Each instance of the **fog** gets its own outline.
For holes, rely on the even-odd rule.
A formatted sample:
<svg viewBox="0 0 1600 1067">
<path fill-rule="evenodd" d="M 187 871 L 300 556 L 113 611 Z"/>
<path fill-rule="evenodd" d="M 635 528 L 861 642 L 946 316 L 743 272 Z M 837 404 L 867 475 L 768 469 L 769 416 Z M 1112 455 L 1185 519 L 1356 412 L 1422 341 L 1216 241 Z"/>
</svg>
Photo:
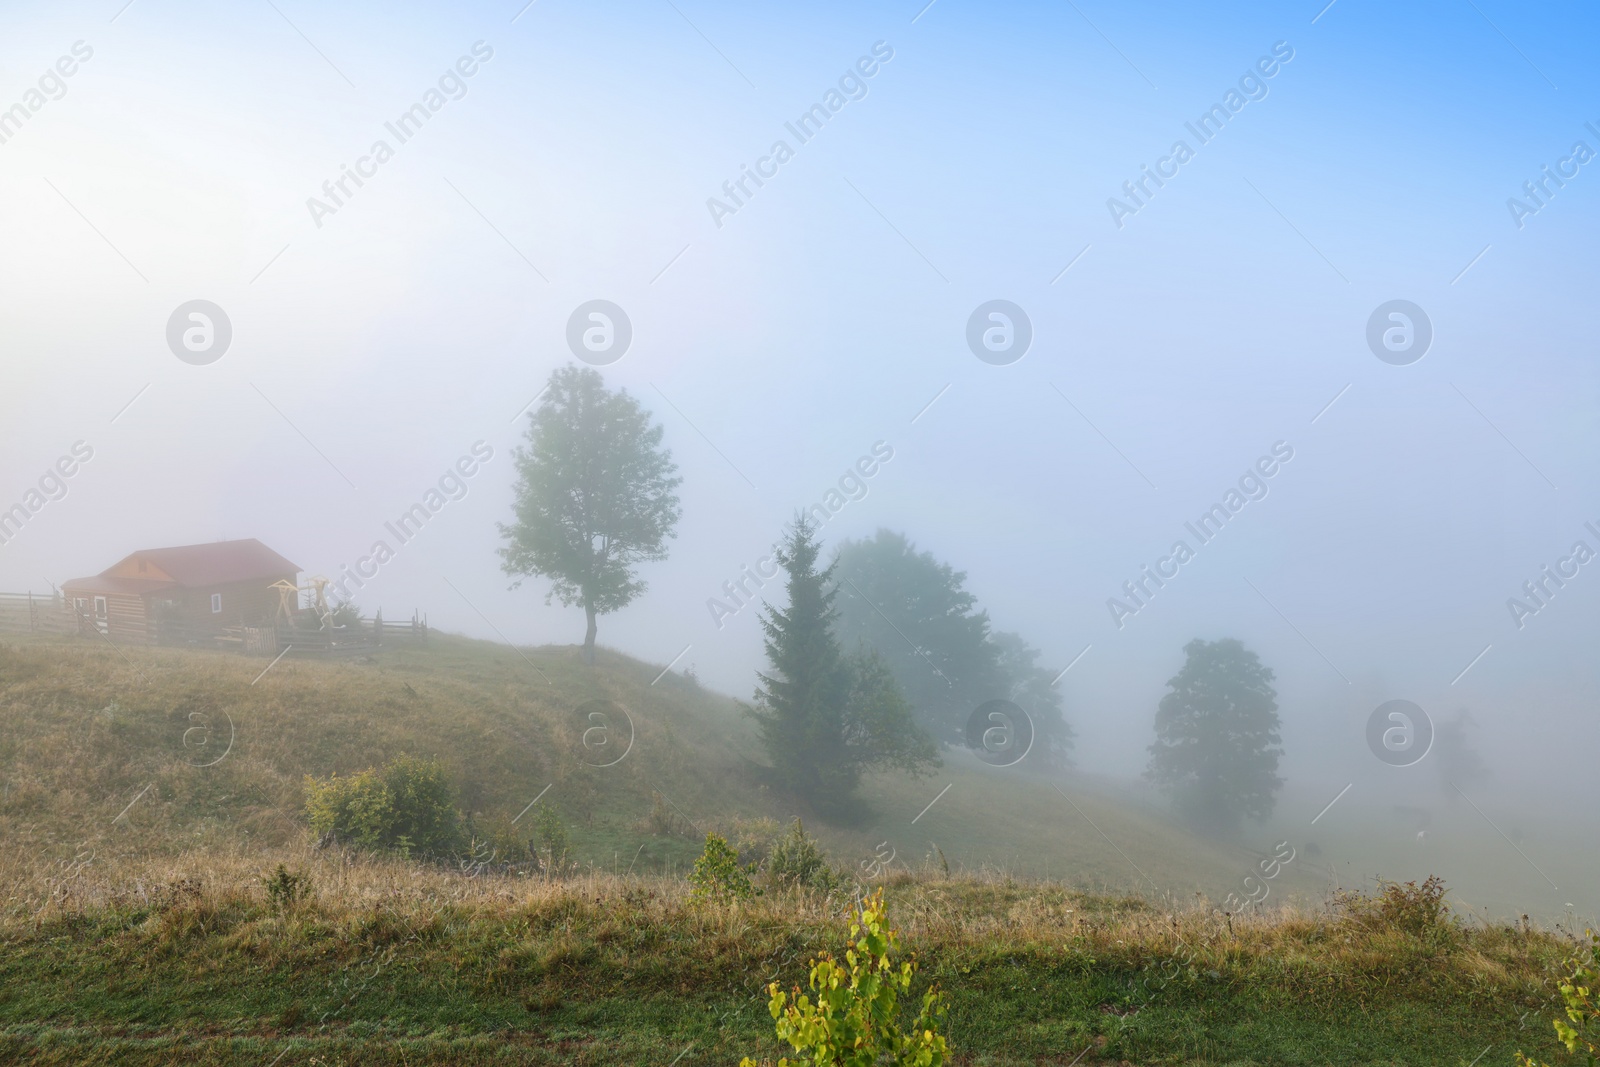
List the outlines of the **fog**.
<svg viewBox="0 0 1600 1067">
<path fill-rule="evenodd" d="M 683 517 L 666 561 L 641 566 L 646 594 L 600 622 L 600 643 L 747 698 L 764 663 L 756 605 L 720 619 L 708 602 L 769 551 L 792 515 L 838 492 L 826 544 L 892 528 L 960 571 L 997 628 L 1020 632 L 1057 672 L 1082 774 L 1134 784 L 1145 767 L 1155 708 L 1192 638 L 1238 638 L 1276 673 L 1287 781 L 1274 821 L 1344 840 L 1356 874 L 1429 861 L 1388 851 L 1407 807 L 1450 821 L 1509 909 L 1550 913 L 1593 904 L 1593 831 L 1562 810 L 1590 792 L 1597 742 L 1600 504 L 1600 365 L 1594 357 L 1597 110 L 1587 9 L 1425 4 L 1399 11 L 1349 0 L 1200 13 L 1180 5 L 815 5 L 786 11 L 688 3 L 316 7 L 109 1 L 10 12 L 0 42 L 0 258 L 0 509 L 43 498 L 0 547 L 0 592 L 44 592 L 144 548 L 253 536 L 312 573 L 337 578 L 385 540 L 395 555 L 353 593 L 361 609 L 517 645 L 581 642 L 583 612 L 545 604 L 542 579 L 513 590 L 498 557 L 526 415 L 553 369 L 576 362 L 568 321 L 586 301 L 612 301 L 632 326 L 625 353 L 599 370 L 653 413 L 680 468 Z M 1388 700 L 1414 701 L 1436 725 L 1469 708 L 1488 779 L 1456 789 L 1433 760 L 1387 766 L 1368 745 L 1368 718 Z M 186 362 L 169 341 L 169 319 L 196 299 L 223 310 L 232 338 L 213 362 Z M 982 348 L 991 300 L 1019 308 L 1032 336 L 1021 355 Z M 438 487 L 447 502 L 403 545 L 384 526 Z M 443 103 L 399 138 L 389 127 L 431 92 Z M 440 482 L 474 447 L 489 457 L 471 477 Z M 1228 519 L 1207 538 L 1189 528 L 1219 503 Z M 850 474 L 876 447 L 891 454 L 869 478 Z M 820 102 L 827 117 L 797 134 L 790 126 Z"/>
</svg>

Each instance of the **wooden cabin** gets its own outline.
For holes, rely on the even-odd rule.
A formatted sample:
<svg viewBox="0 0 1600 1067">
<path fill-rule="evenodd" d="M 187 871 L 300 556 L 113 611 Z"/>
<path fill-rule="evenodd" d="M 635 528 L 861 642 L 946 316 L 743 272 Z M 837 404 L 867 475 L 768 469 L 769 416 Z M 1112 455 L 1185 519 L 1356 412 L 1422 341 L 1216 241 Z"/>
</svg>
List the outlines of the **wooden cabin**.
<svg viewBox="0 0 1600 1067">
<path fill-rule="evenodd" d="M 134 552 L 98 575 L 66 582 L 61 590 L 83 627 L 119 642 L 142 643 L 191 640 L 243 625 L 270 624 L 279 610 L 280 598 L 273 584 L 284 580 L 295 586 L 300 568 L 257 540 L 247 539 Z"/>
</svg>

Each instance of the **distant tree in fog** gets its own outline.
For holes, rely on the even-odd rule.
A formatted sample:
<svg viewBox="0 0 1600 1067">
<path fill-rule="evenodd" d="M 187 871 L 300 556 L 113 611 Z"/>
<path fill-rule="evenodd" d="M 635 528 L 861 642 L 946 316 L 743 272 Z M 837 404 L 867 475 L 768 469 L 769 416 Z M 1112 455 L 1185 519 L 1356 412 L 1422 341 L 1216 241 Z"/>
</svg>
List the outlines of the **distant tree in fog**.
<svg viewBox="0 0 1600 1067">
<path fill-rule="evenodd" d="M 880 528 L 872 539 L 845 541 L 839 548 L 832 568 L 839 583 L 839 637 L 846 648 L 865 643 L 881 656 L 913 707 L 918 724 L 946 744 L 964 744 L 968 718 L 976 707 L 992 699 L 1009 699 L 1028 711 L 1038 736 L 1038 765 L 1065 765 L 1073 733 L 1062 717 L 1060 689 L 1051 686 L 1055 674 L 1035 665 L 1039 654 L 1016 634 L 991 631 L 989 617 L 965 586 L 966 574 L 918 549 L 901 533 Z"/>
<path fill-rule="evenodd" d="M 1457 790 L 1466 790 L 1483 783 L 1490 777 L 1490 772 L 1468 732 L 1477 729 L 1477 723 L 1466 709 L 1460 709 L 1453 719 L 1442 721 L 1437 725 L 1433 745 L 1433 754 L 1440 777 L 1441 789 L 1451 801 L 1457 800 L 1461 794 Z"/>
<path fill-rule="evenodd" d="M 513 450 L 517 475 L 513 523 L 498 526 L 507 543 L 500 550 L 506 574 L 545 577 L 552 581 L 545 603 L 555 597 L 565 606 L 582 606 L 586 612 L 585 658 L 593 663 L 598 615 L 621 609 L 647 588 L 632 570 L 634 563 L 666 559 L 665 540 L 671 537 L 681 513 L 675 489 L 680 483 L 670 451 L 660 447 L 664 431 L 626 390 L 609 391 L 598 371 L 569 365 L 552 373 L 543 401 L 530 420 L 524 446 Z"/>
<path fill-rule="evenodd" d="M 821 547 L 808 519 L 802 514 L 795 520 L 775 556 L 787 573 L 787 607 L 768 607 L 762 620 L 770 672 L 759 674 L 754 706 L 744 709 L 756 721 L 778 785 L 807 799 L 823 811 L 835 815 L 847 812 L 862 771 L 875 767 L 921 772 L 939 764 L 936 744 L 917 725 L 886 664 L 868 648 L 856 655 L 846 655 L 833 629 L 835 623 L 833 568 L 817 568 Z"/>
<path fill-rule="evenodd" d="M 1057 673 L 1036 665 L 1041 653 L 1016 634 L 997 630 L 989 638 L 997 650 L 999 673 L 1008 687 L 1009 699 L 1027 711 L 1035 726 L 1040 758 L 1039 765 L 1060 769 L 1070 765 L 1075 732 L 1062 713 L 1062 690 L 1055 685 Z"/>
<path fill-rule="evenodd" d="M 1211 833 L 1235 831 L 1244 817 L 1264 818 L 1271 813 L 1282 779 L 1275 774 L 1281 754 L 1274 674 L 1235 638 L 1212 642 L 1196 639 L 1184 647 L 1187 658 L 1182 670 L 1167 683 L 1170 689 L 1160 702 L 1155 722 L 1156 740 L 1150 747 L 1151 760 L 1145 775 L 1156 783 L 1190 822 Z"/>
</svg>

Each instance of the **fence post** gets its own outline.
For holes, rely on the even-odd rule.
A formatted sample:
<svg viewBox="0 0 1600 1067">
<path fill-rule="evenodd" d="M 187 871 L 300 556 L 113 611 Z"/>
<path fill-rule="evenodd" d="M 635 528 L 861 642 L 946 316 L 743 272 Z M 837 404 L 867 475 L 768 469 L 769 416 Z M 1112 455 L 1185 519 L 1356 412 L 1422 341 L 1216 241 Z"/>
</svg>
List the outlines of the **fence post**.
<svg viewBox="0 0 1600 1067">
<path fill-rule="evenodd" d="M 381 647 L 382 643 L 384 626 L 381 607 L 377 611 L 373 624 L 374 630 L 373 644 L 374 648 Z"/>
</svg>

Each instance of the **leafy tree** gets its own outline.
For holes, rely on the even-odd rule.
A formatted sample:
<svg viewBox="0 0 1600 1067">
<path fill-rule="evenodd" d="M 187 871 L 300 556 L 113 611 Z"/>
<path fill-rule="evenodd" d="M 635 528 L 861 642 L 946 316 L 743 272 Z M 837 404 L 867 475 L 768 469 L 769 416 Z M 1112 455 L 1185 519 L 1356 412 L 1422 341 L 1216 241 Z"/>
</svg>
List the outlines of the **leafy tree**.
<svg viewBox="0 0 1600 1067">
<path fill-rule="evenodd" d="M 946 744 L 964 743 L 967 720 L 976 707 L 998 697 L 1019 703 L 1034 721 L 1041 765 L 1065 765 L 1073 733 L 1062 717 L 1060 690 L 1050 684 L 1055 675 L 1035 665 L 1039 654 L 1016 634 L 991 632 L 988 614 L 977 607 L 976 598 L 963 587 L 967 575 L 919 550 L 902 534 L 881 528 L 872 539 L 843 543 L 834 562 L 840 590 L 838 633 L 846 648 L 864 642 L 881 656 L 914 709 L 917 723 Z"/>
<path fill-rule="evenodd" d="M 1272 810 L 1283 780 L 1275 774 L 1281 754 L 1274 674 L 1235 638 L 1212 642 L 1196 639 L 1184 647 L 1187 658 L 1182 670 L 1167 683 L 1171 691 L 1162 698 L 1156 717 L 1156 741 L 1150 746 L 1151 760 L 1146 773 L 1199 827 L 1214 831 L 1234 831 L 1243 817 L 1265 818 Z"/>
<path fill-rule="evenodd" d="M 1490 776 L 1490 771 L 1473 742 L 1469 732 L 1476 729 L 1477 723 L 1466 709 L 1460 709 L 1452 719 L 1438 722 L 1432 745 L 1442 791 L 1451 802 L 1459 801 L 1460 794 L 1457 790 L 1485 782 Z"/>
<path fill-rule="evenodd" d="M 832 630 L 836 589 L 832 587 L 832 568 L 817 570 L 820 547 L 809 519 L 799 515 L 775 555 L 787 572 L 788 608 L 768 607 L 762 621 L 766 651 L 773 673 L 761 673 L 754 706 L 744 710 L 755 719 L 779 784 L 822 807 L 839 810 L 847 805 L 864 768 L 893 767 L 917 773 L 939 764 L 934 741 L 918 728 L 886 665 L 871 651 L 846 657 Z"/>
<path fill-rule="evenodd" d="M 871 540 L 847 541 L 840 546 L 833 565 L 841 594 L 838 631 L 847 648 L 863 642 L 879 652 L 914 708 L 920 724 L 945 742 L 960 743 L 967 717 L 977 704 L 998 695 L 997 651 L 988 644 L 987 614 L 976 610 L 976 599 L 962 587 L 966 576 L 924 552 L 918 552 L 904 535 L 881 528 Z"/>
<path fill-rule="evenodd" d="M 670 451 L 660 448 L 663 430 L 626 390 L 608 391 L 599 372 L 569 365 L 552 373 L 543 402 L 530 420 L 525 445 L 513 451 L 517 475 L 513 524 L 498 526 L 507 543 L 500 552 L 507 575 L 540 575 L 552 580 L 546 603 L 556 596 L 566 606 L 581 605 L 586 613 L 585 658 L 593 663 L 597 616 L 623 608 L 647 588 L 633 572 L 634 563 L 666 559 L 663 541 L 672 536 L 681 513 L 675 489 L 680 483 Z"/>
</svg>

